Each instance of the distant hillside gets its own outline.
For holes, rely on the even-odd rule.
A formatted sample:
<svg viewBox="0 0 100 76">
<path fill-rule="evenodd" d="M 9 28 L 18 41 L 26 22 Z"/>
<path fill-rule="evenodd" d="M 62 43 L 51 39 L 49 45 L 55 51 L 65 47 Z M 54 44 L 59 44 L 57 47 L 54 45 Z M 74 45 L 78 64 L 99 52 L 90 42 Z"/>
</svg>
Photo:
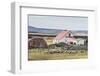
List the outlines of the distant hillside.
<svg viewBox="0 0 100 76">
<path fill-rule="evenodd" d="M 28 32 L 31 33 L 39 33 L 52 34 L 57 34 L 62 31 L 64 30 L 55 29 L 51 29 L 39 28 L 34 27 L 30 26 L 28 26 Z"/>
<path fill-rule="evenodd" d="M 64 30 L 56 29 L 50 29 L 42 28 L 38 28 L 30 26 L 28 26 L 28 32 L 31 33 L 40 33 L 49 34 L 56 35 L 62 31 Z M 78 31 L 74 30 L 68 30 L 70 31 L 75 35 L 83 35 L 87 36 L 88 32 L 87 30 L 76 30 Z"/>
</svg>

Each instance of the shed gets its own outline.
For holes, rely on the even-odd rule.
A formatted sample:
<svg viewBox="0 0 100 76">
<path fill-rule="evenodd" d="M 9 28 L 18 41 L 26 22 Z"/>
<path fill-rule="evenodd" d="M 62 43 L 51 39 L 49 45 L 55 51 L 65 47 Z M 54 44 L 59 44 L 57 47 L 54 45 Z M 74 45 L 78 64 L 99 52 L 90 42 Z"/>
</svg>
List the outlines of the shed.
<svg viewBox="0 0 100 76">
<path fill-rule="evenodd" d="M 29 50 L 31 48 L 47 48 L 48 46 L 46 42 L 43 38 L 39 37 L 34 37 L 28 40 L 28 46 Z"/>
</svg>

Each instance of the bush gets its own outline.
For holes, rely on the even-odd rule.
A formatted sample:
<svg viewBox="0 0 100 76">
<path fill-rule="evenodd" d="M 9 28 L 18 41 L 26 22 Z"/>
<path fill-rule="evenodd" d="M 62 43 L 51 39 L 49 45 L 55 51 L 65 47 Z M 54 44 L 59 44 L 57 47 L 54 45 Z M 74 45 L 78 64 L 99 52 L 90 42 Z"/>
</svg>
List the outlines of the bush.
<svg viewBox="0 0 100 76">
<path fill-rule="evenodd" d="M 65 47 L 67 44 L 63 42 L 61 42 L 57 44 L 54 44 L 58 47 Z"/>
<path fill-rule="evenodd" d="M 68 50 L 87 50 L 89 48 L 85 45 L 69 45 L 68 48 Z"/>
<path fill-rule="evenodd" d="M 57 44 L 52 44 L 47 47 L 54 49 L 60 47 L 64 50 L 88 50 L 88 46 L 86 45 L 69 45 L 65 43 L 62 42 Z"/>
</svg>

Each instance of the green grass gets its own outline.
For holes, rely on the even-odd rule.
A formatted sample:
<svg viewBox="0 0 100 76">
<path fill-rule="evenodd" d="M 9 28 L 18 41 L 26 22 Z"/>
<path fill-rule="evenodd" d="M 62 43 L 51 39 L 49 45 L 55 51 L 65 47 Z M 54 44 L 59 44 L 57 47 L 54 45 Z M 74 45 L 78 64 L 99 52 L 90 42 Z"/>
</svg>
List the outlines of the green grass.
<svg viewBox="0 0 100 76">
<path fill-rule="evenodd" d="M 48 52 L 48 49 L 30 49 L 28 52 L 28 59 L 29 61 L 34 60 L 55 60 L 68 59 L 81 59 L 88 58 L 88 51 L 84 50 L 78 51 L 77 53 L 73 53 L 69 54 L 68 52 L 59 53 L 55 53 L 51 54 Z M 81 52 L 82 51 L 84 52 Z"/>
</svg>

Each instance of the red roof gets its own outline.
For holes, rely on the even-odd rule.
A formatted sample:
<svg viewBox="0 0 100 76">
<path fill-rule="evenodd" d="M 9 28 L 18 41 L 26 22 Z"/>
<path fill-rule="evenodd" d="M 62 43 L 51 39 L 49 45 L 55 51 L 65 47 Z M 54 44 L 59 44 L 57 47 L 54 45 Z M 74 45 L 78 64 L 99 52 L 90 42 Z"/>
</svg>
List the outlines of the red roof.
<svg viewBox="0 0 100 76">
<path fill-rule="evenodd" d="M 56 37 L 56 39 L 60 39 L 59 40 L 66 36 L 69 32 L 66 30 L 67 31 L 63 31 L 59 33 Z"/>
<path fill-rule="evenodd" d="M 70 32 L 67 30 L 65 30 L 61 32 L 55 37 L 57 38 L 54 38 L 59 40 L 65 37 L 66 35 L 67 37 Z M 69 38 L 72 39 L 76 39 L 73 37 Z"/>
</svg>

